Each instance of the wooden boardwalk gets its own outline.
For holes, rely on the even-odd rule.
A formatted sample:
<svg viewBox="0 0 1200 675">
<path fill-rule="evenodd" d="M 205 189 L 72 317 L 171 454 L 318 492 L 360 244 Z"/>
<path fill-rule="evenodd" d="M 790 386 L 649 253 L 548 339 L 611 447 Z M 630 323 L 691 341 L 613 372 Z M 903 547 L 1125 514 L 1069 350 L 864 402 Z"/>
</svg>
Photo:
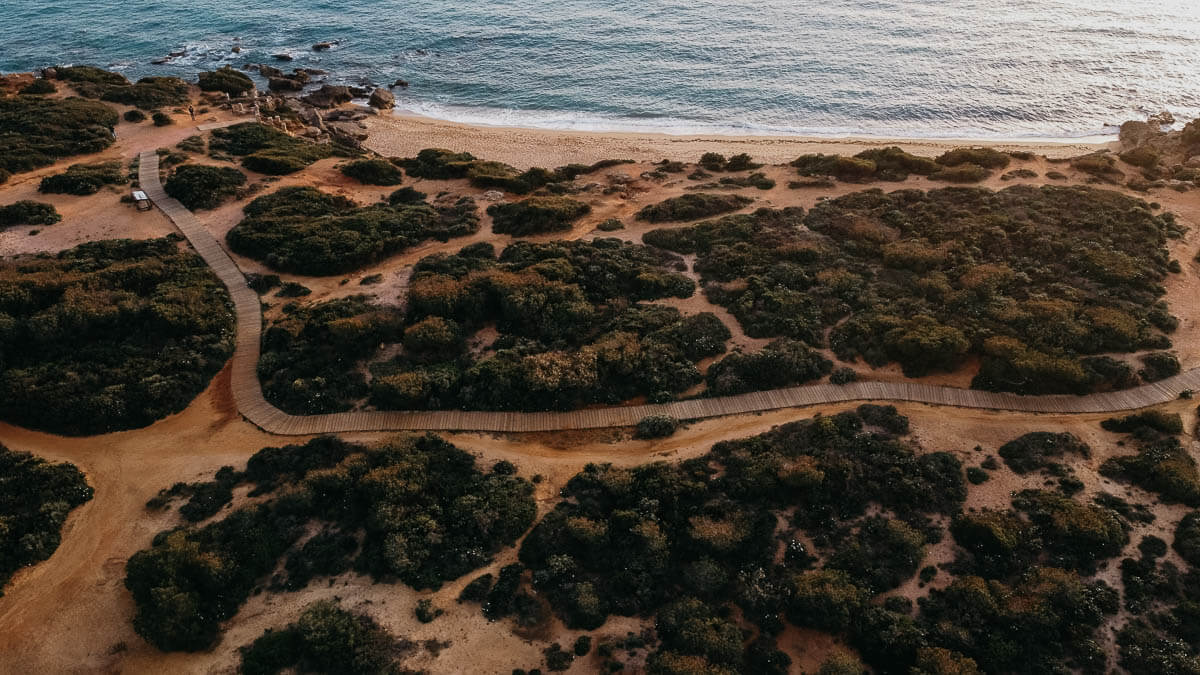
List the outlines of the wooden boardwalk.
<svg viewBox="0 0 1200 675">
<path fill-rule="evenodd" d="M 1136 409 L 1175 400 L 1185 390 L 1200 390 L 1200 367 L 1155 383 L 1120 391 L 1080 396 L 1063 395 L 1025 396 L 902 382 L 856 382 L 844 385 L 818 384 L 729 396 L 624 407 L 612 407 L 563 412 L 420 411 L 358 411 L 296 417 L 283 412 L 265 400 L 256 370 L 259 358 L 262 319 L 259 295 L 247 286 L 245 276 L 222 247 L 190 211 L 164 193 L 159 179 L 157 153 L 149 151 L 140 154 L 139 178 L 142 190 L 174 223 L 226 285 L 235 304 L 237 319 L 237 341 L 232 363 L 231 389 L 238 409 L 247 420 L 271 433 L 286 435 L 403 430 L 530 432 L 633 426 L 646 415 L 661 414 L 687 420 L 853 401 L 902 401 L 969 408 L 1056 414 L 1104 413 Z"/>
</svg>

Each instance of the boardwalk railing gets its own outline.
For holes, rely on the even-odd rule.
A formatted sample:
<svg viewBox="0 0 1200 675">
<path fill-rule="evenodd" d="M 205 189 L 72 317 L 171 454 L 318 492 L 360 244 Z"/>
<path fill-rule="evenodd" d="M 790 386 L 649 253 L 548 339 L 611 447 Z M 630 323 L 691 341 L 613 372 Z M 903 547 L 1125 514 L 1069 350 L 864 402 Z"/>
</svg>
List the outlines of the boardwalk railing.
<svg viewBox="0 0 1200 675">
<path fill-rule="evenodd" d="M 1126 390 L 1080 396 L 1060 395 L 1026 396 L 903 382 L 856 382 L 843 385 L 821 384 L 719 397 L 634 406 L 597 408 L 565 412 L 418 411 L 358 411 L 305 416 L 288 415 L 265 400 L 256 369 L 259 358 L 262 321 L 260 298 L 247 284 L 244 274 L 210 233 L 187 208 L 165 193 L 160 183 L 157 153 L 149 151 L 141 153 L 139 175 L 142 190 L 168 216 L 227 287 L 237 310 L 237 343 L 232 361 L 231 386 L 237 409 L 250 422 L 273 434 L 292 435 L 370 431 L 411 430 L 530 432 L 632 426 L 648 415 L 660 414 L 682 419 L 696 419 L 851 401 L 888 400 L 982 409 L 1059 414 L 1101 413 L 1137 409 L 1173 400 L 1186 390 L 1200 390 L 1200 369 L 1194 369 L 1164 380 Z"/>
</svg>

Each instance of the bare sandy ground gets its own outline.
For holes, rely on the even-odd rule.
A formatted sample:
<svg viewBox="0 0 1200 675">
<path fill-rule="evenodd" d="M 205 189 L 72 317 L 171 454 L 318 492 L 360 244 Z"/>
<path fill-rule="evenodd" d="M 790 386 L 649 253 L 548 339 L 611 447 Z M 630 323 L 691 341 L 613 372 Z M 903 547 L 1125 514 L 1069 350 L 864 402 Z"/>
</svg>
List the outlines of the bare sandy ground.
<svg viewBox="0 0 1200 675">
<path fill-rule="evenodd" d="M 1094 151 L 1106 144 L 1074 141 L 972 141 L 960 139 L 888 139 L 851 137 L 838 139 L 796 136 L 737 136 L 717 135 L 683 136 L 650 133 L 563 131 L 463 124 L 410 115 L 382 115 L 367 119 L 370 136 L 367 146 L 385 156 L 412 156 L 422 148 L 437 147 L 470 152 L 484 158 L 505 162 L 520 168 L 535 166 L 551 167 L 574 162 L 588 164 L 605 159 L 622 158 L 644 161 L 670 160 L 695 161 L 704 152 L 718 152 L 726 155 L 748 153 L 767 163 L 785 163 L 805 153 L 831 153 L 854 154 L 867 148 L 883 145 L 898 145 L 915 154 L 932 156 L 963 145 L 985 145 L 1003 150 L 1025 149 L 1053 157 L 1067 157 Z"/>
</svg>

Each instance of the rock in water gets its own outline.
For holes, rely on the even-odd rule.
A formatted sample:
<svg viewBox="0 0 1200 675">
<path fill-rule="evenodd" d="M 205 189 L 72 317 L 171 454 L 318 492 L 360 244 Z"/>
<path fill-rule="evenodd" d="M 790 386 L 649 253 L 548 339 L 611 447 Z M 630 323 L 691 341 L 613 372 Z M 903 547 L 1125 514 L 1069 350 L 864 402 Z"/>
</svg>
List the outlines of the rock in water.
<svg viewBox="0 0 1200 675">
<path fill-rule="evenodd" d="M 397 79 L 391 86 L 393 88 L 407 88 L 410 84 L 405 80 L 401 79 Z"/>
<path fill-rule="evenodd" d="M 382 109 L 392 109 L 395 105 L 395 98 L 393 94 L 385 89 L 381 88 L 377 88 L 371 94 L 369 101 L 369 105 L 375 108 Z"/>
<path fill-rule="evenodd" d="M 269 89 L 272 91 L 298 91 L 303 88 L 304 83 L 296 79 L 285 77 L 269 77 Z"/>
<path fill-rule="evenodd" d="M 292 61 L 293 57 L 289 54 L 285 54 L 281 53 L 282 54 L 274 54 L 273 58 L 279 61 Z"/>
<path fill-rule="evenodd" d="M 281 70 L 265 64 L 259 64 L 257 67 L 262 76 L 270 78 L 271 77 L 283 77 L 284 73 Z"/>
<path fill-rule="evenodd" d="M 353 97 L 348 87 L 344 86 L 336 86 L 327 84 L 321 86 L 321 88 L 303 97 L 302 100 L 307 103 L 316 107 L 323 108 L 331 108 L 350 101 Z"/>
<path fill-rule="evenodd" d="M 312 48 L 313 51 L 324 51 L 329 49 L 333 46 L 331 42 L 321 42 L 313 45 Z"/>
</svg>

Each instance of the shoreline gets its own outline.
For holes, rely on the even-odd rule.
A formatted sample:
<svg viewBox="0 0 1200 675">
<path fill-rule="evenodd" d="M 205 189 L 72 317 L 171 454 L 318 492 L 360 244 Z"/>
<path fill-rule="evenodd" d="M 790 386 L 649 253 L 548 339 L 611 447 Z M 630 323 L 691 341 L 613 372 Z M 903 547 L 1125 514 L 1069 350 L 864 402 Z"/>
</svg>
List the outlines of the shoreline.
<svg viewBox="0 0 1200 675">
<path fill-rule="evenodd" d="M 1009 151 L 1028 151 L 1054 158 L 1070 157 L 1116 146 L 1116 139 L 987 139 L 949 138 L 945 139 L 859 136 L 836 137 L 777 135 L 673 134 L 659 132 L 566 130 L 462 123 L 405 113 L 382 113 L 366 119 L 369 136 L 365 146 L 385 156 L 413 156 L 421 149 L 433 147 L 469 152 L 483 159 L 505 162 L 519 168 L 593 162 L 615 158 L 639 161 L 677 160 L 694 161 L 705 152 L 719 152 L 726 155 L 748 153 L 758 161 L 770 164 L 784 164 L 803 154 L 816 153 L 852 155 L 867 148 L 896 145 L 913 154 L 935 156 L 957 147 L 980 146 Z"/>
</svg>

